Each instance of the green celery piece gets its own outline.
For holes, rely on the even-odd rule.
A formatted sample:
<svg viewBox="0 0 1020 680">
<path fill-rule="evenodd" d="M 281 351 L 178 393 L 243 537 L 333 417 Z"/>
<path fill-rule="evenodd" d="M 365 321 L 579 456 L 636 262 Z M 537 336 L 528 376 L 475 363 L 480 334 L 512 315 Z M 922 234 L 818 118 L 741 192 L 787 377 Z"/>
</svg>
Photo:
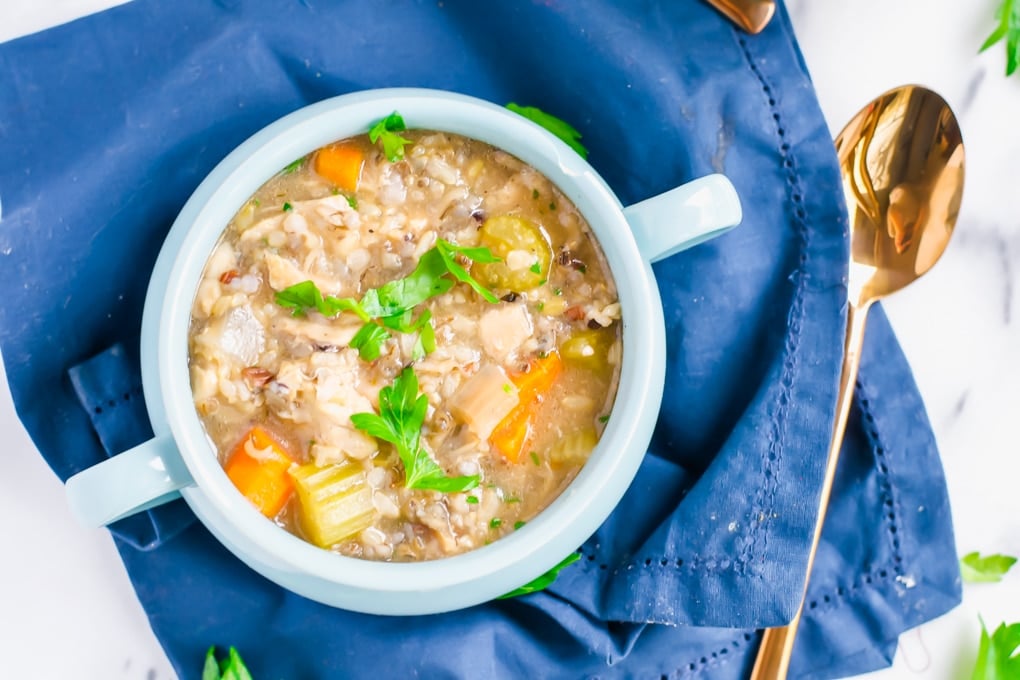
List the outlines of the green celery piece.
<svg viewBox="0 0 1020 680">
<path fill-rule="evenodd" d="M 295 489 L 300 504 L 302 528 L 317 546 L 327 548 L 348 538 L 371 526 L 376 515 L 366 473 L 360 465 L 345 462 L 325 467 L 308 464 L 293 468 L 290 473 L 295 483 Z"/>
<path fill-rule="evenodd" d="M 526 106 L 520 106 L 510 101 L 505 107 L 534 122 L 544 128 L 563 141 L 582 157 L 586 159 L 588 155 L 588 151 L 579 141 L 583 135 L 568 123 L 557 117 L 547 113 L 536 107 Z"/>
<path fill-rule="evenodd" d="M 548 571 L 530 582 L 510 592 L 498 597 L 497 599 L 507 599 L 540 591 L 546 588 L 554 582 L 560 572 L 566 567 L 580 560 L 581 554 L 576 552 L 569 555 Z"/>
<path fill-rule="evenodd" d="M 998 554 L 982 556 L 976 551 L 963 556 L 960 560 L 961 575 L 964 581 L 969 583 L 992 582 L 999 582 L 1002 578 L 1017 561 L 1016 557 Z"/>
</svg>

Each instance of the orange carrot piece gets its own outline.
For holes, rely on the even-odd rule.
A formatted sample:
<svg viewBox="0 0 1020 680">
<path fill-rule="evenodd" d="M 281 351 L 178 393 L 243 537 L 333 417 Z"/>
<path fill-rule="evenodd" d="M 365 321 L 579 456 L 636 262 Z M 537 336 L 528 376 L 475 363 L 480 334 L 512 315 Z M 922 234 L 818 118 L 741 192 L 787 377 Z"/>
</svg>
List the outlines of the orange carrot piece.
<svg viewBox="0 0 1020 680">
<path fill-rule="evenodd" d="M 549 390 L 562 371 L 563 364 L 558 352 L 552 352 L 543 357 L 534 359 L 530 362 L 528 370 L 524 372 L 510 374 L 511 380 L 518 389 L 522 402 L 527 398 L 541 395 Z"/>
<path fill-rule="evenodd" d="M 495 428 L 489 439 L 490 444 L 510 462 L 518 462 L 531 433 L 532 422 L 544 394 L 548 392 L 562 371 L 563 363 L 557 352 L 553 352 L 544 357 L 535 359 L 531 362 L 528 371 L 510 374 L 510 379 L 518 389 L 519 403 Z"/>
<path fill-rule="evenodd" d="M 266 516 L 272 518 L 280 512 L 293 492 L 293 482 L 287 472 L 293 461 L 282 445 L 267 431 L 260 426 L 254 426 L 242 439 L 235 448 L 225 467 L 226 474 L 242 494 Z M 252 448 L 259 452 L 257 459 L 248 453 L 246 445 L 250 442 Z"/>
<path fill-rule="evenodd" d="M 360 179 L 364 158 L 363 151 L 357 147 L 350 144 L 343 144 L 324 147 L 316 154 L 314 166 L 316 172 L 342 190 L 353 193 L 357 190 Z"/>
</svg>

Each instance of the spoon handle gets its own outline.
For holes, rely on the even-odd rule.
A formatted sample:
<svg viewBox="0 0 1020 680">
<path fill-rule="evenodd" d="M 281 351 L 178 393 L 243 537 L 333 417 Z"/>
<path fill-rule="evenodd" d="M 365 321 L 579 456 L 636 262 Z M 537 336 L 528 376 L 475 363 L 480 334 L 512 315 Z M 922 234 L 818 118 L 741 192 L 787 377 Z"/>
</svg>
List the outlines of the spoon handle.
<svg viewBox="0 0 1020 680">
<path fill-rule="evenodd" d="M 859 367 L 869 303 L 859 307 L 848 305 L 845 350 L 837 397 L 835 421 L 819 501 L 819 508 L 807 564 L 804 589 L 797 612 L 787 626 L 765 629 L 751 675 L 751 680 L 785 680 L 787 673 L 802 612 L 808 584 L 823 526 L 853 397 Z"/>
</svg>

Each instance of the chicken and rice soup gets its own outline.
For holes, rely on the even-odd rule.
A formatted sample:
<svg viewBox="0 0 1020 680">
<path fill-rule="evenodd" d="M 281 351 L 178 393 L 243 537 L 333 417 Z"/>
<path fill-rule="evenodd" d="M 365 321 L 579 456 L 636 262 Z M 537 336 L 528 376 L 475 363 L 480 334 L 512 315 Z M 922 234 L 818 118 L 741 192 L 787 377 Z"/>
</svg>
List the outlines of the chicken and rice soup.
<svg viewBox="0 0 1020 680">
<path fill-rule="evenodd" d="M 449 133 L 405 130 L 397 113 L 362 135 L 331 144 L 290 165 L 260 188 L 235 215 L 209 258 L 194 301 L 189 342 L 191 379 L 196 409 L 231 481 L 266 517 L 309 542 L 346 555 L 377 560 L 408 561 L 440 558 L 480 547 L 520 528 L 556 498 L 584 465 L 605 426 L 615 395 L 622 353 L 620 309 L 614 284 L 603 255 L 578 210 L 546 177 L 513 156 L 481 142 Z"/>
</svg>

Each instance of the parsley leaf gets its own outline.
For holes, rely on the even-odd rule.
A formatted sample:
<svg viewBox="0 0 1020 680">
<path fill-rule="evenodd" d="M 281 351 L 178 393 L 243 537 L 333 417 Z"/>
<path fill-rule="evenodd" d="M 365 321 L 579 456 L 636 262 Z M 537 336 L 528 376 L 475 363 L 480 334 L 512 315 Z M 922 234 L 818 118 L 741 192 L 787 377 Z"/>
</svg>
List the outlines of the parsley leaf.
<svg viewBox="0 0 1020 680">
<path fill-rule="evenodd" d="M 981 47 L 979 52 L 983 52 L 1005 38 L 1007 55 L 1006 76 L 1012 75 L 1020 65 L 1020 3 L 1016 0 L 1002 0 L 997 11 L 996 18 L 999 22 L 998 26 L 989 36 Z"/>
<path fill-rule="evenodd" d="M 302 156 L 286 166 L 280 173 L 286 175 L 297 171 L 301 167 L 304 162 L 306 157 Z"/>
<path fill-rule="evenodd" d="M 372 322 L 366 322 L 351 340 L 349 344 L 353 348 L 358 350 L 360 358 L 366 361 L 373 361 L 381 356 L 382 346 L 392 336 L 386 329 Z"/>
<path fill-rule="evenodd" d="M 395 111 L 375 124 L 369 130 L 369 140 L 374 144 L 381 139 L 385 156 L 391 162 L 396 162 L 404 158 L 404 146 L 413 142 L 396 133 L 407 129 L 402 116 Z"/>
<path fill-rule="evenodd" d="M 309 280 L 276 292 L 275 300 L 280 306 L 291 309 L 293 316 L 302 316 L 311 308 L 326 317 L 332 317 L 344 311 L 355 313 L 365 324 L 351 341 L 351 346 L 359 350 L 360 358 L 370 361 L 380 356 L 382 344 L 391 336 L 383 327 L 405 333 L 417 332 L 419 336 L 414 347 L 413 358 L 417 360 L 434 351 L 436 345 L 434 329 L 431 323 L 431 313 L 426 309 L 414 320 L 413 309 L 430 298 L 448 292 L 458 280 L 468 284 L 490 303 L 499 302 L 494 294 L 479 283 L 454 258 L 459 254 L 475 262 L 486 263 L 500 261 L 488 248 L 462 247 L 440 239 L 434 247 L 424 253 L 413 271 L 406 277 L 391 281 L 378 288 L 367 290 L 360 300 L 323 295 L 314 282 Z"/>
<path fill-rule="evenodd" d="M 252 677 L 236 649 L 232 645 L 229 649 L 227 658 L 217 661 L 215 653 L 215 646 L 211 646 L 207 652 L 201 678 L 205 680 L 252 680 Z"/>
<path fill-rule="evenodd" d="M 544 128 L 563 141 L 582 157 L 586 159 L 589 151 L 580 143 L 581 133 L 572 126 L 561 119 L 545 112 L 536 107 L 520 106 L 512 102 L 506 105 L 507 108 L 532 121 Z M 1006 0 L 1010 3 L 1014 0 Z"/>
<path fill-rule="evenodd" d="M 405 469 L 405 484 L 406 488 L 429 489 L 444 492 L 460 492 L 472 489 L 478 485 L 479 479 L 478 475 L 453 477 L 448 477 L 442 469 L 430 456 L 421 444 L 420 435 L 428 407 L 428 398 L 419 393 L 418 380 L 411 367 L 406 367 L 395 379 L 392 385 L 381 388 L 379 395 L 379 413 L 358 413 L 350 416 L 354 426 L 365 433 L 394 445 Z"/>
<path fill-rule="evenodd" d="M 1020 623 L 1015 623 L 1008 626 L 1002 622 L 990 637 L 982 619 L 981 622 L 982 628 L 977 659 L 970 680 L 1010 680 L 1020 677 Z"/>
<path fill-rule="evenodd" d="M 961 575 L 964 581 L 972 583 L 987 582 L 999 582 L 1004 574 L 1018 561 L 1016 557 L 998 554 L 982 556 L 976 551 L 963 556 L 960 560 Z"/>
<path fill-rule="evenodd" d="M 514 590 L 499 597 L 498 599 L 505 599 L 515 597 L 540 591 L 546 588 L 554 582 L 560 572 L 566 567 L 578 561 L 581 557 L 580 553 L 574 552 L 569 555 L 548 571 L 530 582 Z"/>
</svg>

